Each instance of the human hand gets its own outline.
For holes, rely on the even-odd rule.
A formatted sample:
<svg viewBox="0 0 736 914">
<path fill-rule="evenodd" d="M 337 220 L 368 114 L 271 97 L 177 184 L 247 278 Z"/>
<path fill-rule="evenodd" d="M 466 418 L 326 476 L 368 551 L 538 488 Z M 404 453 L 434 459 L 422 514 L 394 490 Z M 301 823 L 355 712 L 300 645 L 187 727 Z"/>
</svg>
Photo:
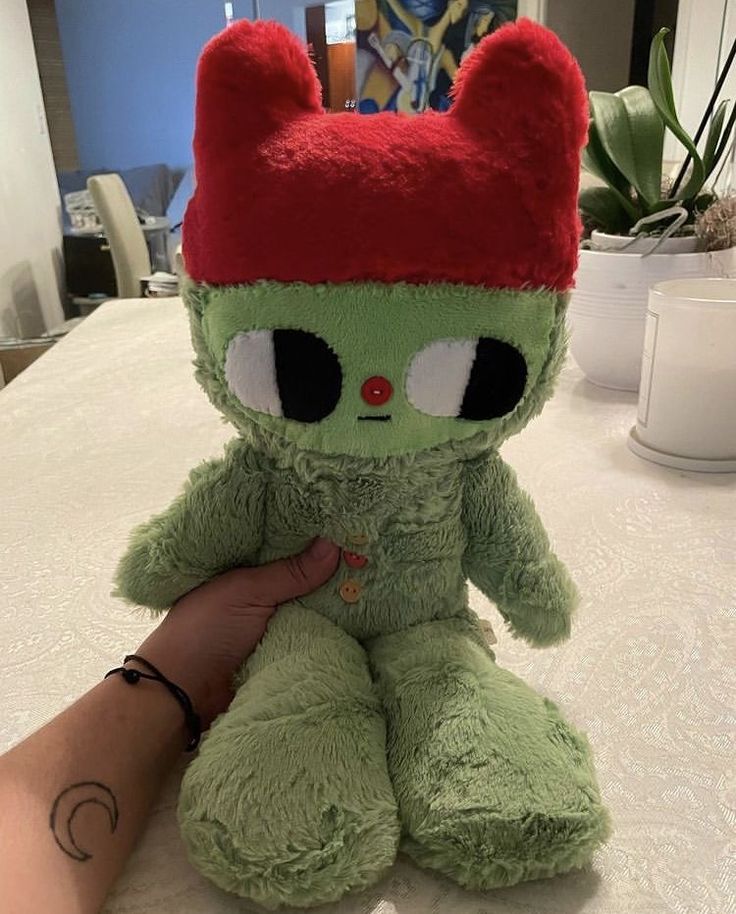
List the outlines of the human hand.
<svg viewBox="0 0 736 914">
<path fill-rule="evenodd" d="M 161 623 L 135 652 L 155 665 L 167 678 L 187 691 L 205 729 L 216 716 L 226 710 L 232 698 L 232 684 L 234 675 L 255 648 L 265 631 L 269 619 L 280 604 L 315 590 L 329 579 L 337 567 L 339 548 L 328 540 L 318 538 L 301 554 L 256 567 L 233 569 L 194 589 L 177 601 Z"/>
</svg>

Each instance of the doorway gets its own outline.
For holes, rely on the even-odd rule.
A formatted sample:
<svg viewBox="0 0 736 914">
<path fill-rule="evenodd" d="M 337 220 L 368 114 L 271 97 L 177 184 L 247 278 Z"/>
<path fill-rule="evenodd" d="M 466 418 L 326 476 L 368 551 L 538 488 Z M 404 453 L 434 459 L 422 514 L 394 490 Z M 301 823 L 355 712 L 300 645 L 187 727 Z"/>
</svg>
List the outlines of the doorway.
<svg viewBox="0 0 736 914">
<path fill-rule="evenodd" d="M 323 90 L 323 104 L 326 109 L 335 112 L 356 110 L 356 59 L 355 36 L 355 0 L 336 0 L 328 3 L 306 7 L 305 12 L 307 40 L 312 49 L 316 68 Z"/>
</svg>

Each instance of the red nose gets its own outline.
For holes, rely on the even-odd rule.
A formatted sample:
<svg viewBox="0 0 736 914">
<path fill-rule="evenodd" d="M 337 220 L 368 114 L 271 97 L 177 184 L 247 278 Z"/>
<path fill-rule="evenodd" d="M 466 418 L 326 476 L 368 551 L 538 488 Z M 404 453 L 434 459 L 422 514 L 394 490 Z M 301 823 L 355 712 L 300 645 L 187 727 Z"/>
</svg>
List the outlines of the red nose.
<svg viewBox="0 0 736 914">
<path fill-rule="evenodd" d="M 393 391 L 392 385 L 389 380 L 382 376 L 373 376 L 365 381 L 362 385 L 361 390 L 361 395 L 364 401 L 372 406 L 379 406 L 384 404 L 391 398 Z"/>
</svg>

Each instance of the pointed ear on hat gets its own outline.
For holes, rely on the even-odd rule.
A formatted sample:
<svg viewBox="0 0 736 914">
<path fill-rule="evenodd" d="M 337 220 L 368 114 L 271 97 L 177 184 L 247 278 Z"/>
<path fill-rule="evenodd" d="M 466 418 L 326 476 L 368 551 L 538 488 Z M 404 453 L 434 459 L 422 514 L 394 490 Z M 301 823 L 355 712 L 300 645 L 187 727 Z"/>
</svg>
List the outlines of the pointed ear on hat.
<svg viewBox="0 0 736 914">
<path fill-rule="evenodd" d="M 461 66 L 455 84 L 455 101 L 450 114 L 476 133 L 494 138 L 496 148 L 508 150 L 509 163 L 516 174 L 537 172 L 537 177 L 563 175 L 578 181 L 580 150 L 586 141 L 588 122 L 588 102 L 582 73 L 573 56 L 553 32 L 527 19 L 504 26 L 482 41 Z"/>
<path fill-rule="evenodd" d="M 255 145 L 263 136 L 286 121 L 305 113 L 321 113 L 321 89 L 316 72 L 301 41 L 287 29 L 276 22 L 240 20 L 211 39 L 200 56 L 197 72 L 196 122 L 194 141 L 195 156 L 217 149 L 221 152 L 235 144 L 251 143 Z"/>
</svg>

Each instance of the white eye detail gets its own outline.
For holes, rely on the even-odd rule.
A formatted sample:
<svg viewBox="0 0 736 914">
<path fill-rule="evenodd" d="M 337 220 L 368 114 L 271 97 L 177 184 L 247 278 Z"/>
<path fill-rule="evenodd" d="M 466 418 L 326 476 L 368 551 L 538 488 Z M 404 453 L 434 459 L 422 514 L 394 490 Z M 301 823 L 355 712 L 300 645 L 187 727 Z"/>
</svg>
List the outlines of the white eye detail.
<svg viewBox="0 0 736 914">
<path fill-rule="evenodd" d="M 510 343 L 491 337 L 467 340 L 442 340 L 431 343 L 414 356 L 407 377 L 406 387 L 408 400 L 417 410 L 432 416 L 454 416 L 461 420 L 488 421 L 506 415 L 514 409 L 523 396 L 527 380 L 527 364 L 521 352 Z"/>
<path fill-rule="evenodd" d="M 225 376 L 230 389 L 246 407 L 267 414 L 306 423 L 318 422 L 330 415 L 338 404 L 341 395 L 342 373 L 337 355 L 323 339 L 315 334 L 299 329 L 278 328 L 271 330 L 256 330 L 237 334 L 229 343 L 225 363 Z"/>
<path fill-rule="evenodd" d="M 274 343 L 272 330 L 256 330 L 236 335 L 228 346 L 225 365 L 225 376 L 229 387 L 244 405 L 254 410 L 276 416 L 282 416 L 282 406 L 277 381 Z"/>
<path fill-rule="evenodd" d="M 432 416 L 456 416 L 460 414 L 463 400 L 476 353 L 477 340 L 440 340 L 430 344 L 414 356 L 407 376 L 406 389 L 408 401 L 418 410 Z"/>
</svg>

